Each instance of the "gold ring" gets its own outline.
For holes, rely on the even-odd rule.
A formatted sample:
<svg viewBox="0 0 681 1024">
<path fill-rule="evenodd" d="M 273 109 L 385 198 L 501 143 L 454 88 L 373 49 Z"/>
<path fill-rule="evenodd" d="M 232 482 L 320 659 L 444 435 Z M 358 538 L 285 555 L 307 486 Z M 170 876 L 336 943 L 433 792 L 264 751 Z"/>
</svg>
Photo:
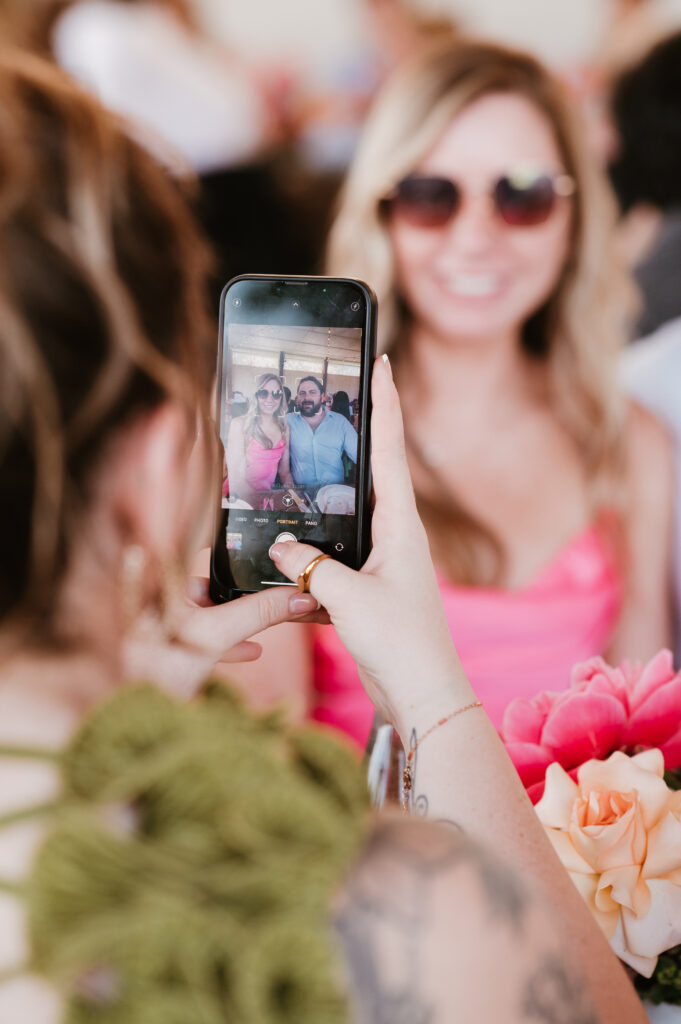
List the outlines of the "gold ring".
<svg viewBox="0 0 681 1024">
<path fill-rule="evenodd" d="M 309 562 L 297 577 L 297 583 L 299 590 L 303 593 L 310 593 L 309 585 L 311 574 L 320 562 L 331 557 L 329 554 L 320 554 Z"/>
</svg>

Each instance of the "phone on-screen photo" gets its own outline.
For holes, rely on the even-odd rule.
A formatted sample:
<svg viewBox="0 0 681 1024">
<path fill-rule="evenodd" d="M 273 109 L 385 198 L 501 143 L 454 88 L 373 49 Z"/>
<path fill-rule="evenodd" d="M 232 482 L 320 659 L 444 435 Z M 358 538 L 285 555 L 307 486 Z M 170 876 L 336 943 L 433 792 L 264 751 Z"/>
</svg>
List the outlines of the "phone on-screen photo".
<svg viewBox="0 0 681 1024">
<path fill-rule="evenodd" d="M 221 296 L 217 386 L 217 431 L 224 460 L 211 561 L 211 599 L 220 603 L 247 593 L 290 584 L 270 558 L 269 549 L 279 539 L 307 542 L 356 570 L 365 562 L 370 546 L 370 378 L 375 353 L 376 299 L 367 284 L 351 279 L 246 275 L 230 280 Z"/>
</svg>

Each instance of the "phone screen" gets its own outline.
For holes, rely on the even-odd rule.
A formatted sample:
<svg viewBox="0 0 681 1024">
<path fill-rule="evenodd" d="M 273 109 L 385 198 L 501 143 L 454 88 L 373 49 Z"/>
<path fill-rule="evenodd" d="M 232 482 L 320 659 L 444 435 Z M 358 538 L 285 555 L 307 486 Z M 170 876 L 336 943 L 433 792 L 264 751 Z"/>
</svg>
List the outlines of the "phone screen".
<svg viewBox="0 0 681 1024">
<path fill-rule="evenodd" d="M 369 381 L 374 349 L 374 301 L 368 288 L 360 282 L 325 278 L 241 277 L 230 283 L 222 296 L 218 390 L 218 434 L 224 458 L 220 502 L 212 560 L 211 587 L 215 599 L 224 600 L 246 592 L 290 584 L 269 558 L 269 549 L 278 538 L 307 542 L 356 569 L 368 555 L 369 515 Z"/>
</svg>

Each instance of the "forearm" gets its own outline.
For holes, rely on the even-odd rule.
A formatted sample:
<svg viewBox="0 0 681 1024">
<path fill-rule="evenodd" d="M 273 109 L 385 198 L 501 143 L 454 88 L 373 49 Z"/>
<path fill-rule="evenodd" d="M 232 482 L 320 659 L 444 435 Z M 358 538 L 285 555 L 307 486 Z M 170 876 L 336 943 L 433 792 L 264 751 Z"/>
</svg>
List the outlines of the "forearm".
<svg viewBox="0 0 681 1024">
<path fill-rule="evenodd" d="M 450 821 L 491 848 L 503 852 L 504 861 L 521 873 L 545 904 L 559 911 L 565 936 L 596 992 L 602 1021 L 614 1024 L 628 1024 L 645 1020 L 639 1001 L 622 968 L 553 850 L 519 779 L 494 728 L 482 708 L 474 708 L 454 717 L 435 729 L 421 743 L 420 739 L 434 722 L 475 699 L 462 671 L 449 691 L 452 704 L 448 712 L 442 707 L 427 725 L 422 711 L 415 712 L 399 727 L 406 749 L 415 744 L 412 799 L 414 808 L 432 818 Z"/>
</svg>

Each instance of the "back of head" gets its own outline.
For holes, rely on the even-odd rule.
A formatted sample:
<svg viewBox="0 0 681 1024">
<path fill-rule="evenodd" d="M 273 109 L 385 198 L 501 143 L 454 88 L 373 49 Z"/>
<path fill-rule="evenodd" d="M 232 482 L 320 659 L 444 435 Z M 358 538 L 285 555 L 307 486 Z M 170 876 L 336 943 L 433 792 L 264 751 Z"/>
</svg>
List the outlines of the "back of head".
<svg viewBox="0 0 681 1024">
<path fill-rule="evenodd" d="M 662 210 L 681 206 L 681 45 L 681 31 L 658 43 L 639 63 L 622 73 L 613 85 L 611 107 L 619 140 L 618 150 L 611 167 L 611 178 L 624 210 L 639 202 L 649 203 Z"/>
<path fill-rule="evenodd" d="M 93 481 L 103 456 L 125 425 L 170 397 L 183 404 L 193 425 L 209 366 L 197 340 L 208 336 L 204 291 L 208 257 L 177 184 L 124 133 L 118 121 L 49 64 L 10 50 L 0 54 L 0 463 L 0 620 L 16 612 L 43 629 L 55 610 L 75 528 L 87 510 Z"/>
<path fill-rule="evenodd" d="M 341 390 L 335 393 L 331 407 L 331 411 L 338 413 L 349 419 L 351 418 L 349 397 L 347 392 Z"/>
</svg>

